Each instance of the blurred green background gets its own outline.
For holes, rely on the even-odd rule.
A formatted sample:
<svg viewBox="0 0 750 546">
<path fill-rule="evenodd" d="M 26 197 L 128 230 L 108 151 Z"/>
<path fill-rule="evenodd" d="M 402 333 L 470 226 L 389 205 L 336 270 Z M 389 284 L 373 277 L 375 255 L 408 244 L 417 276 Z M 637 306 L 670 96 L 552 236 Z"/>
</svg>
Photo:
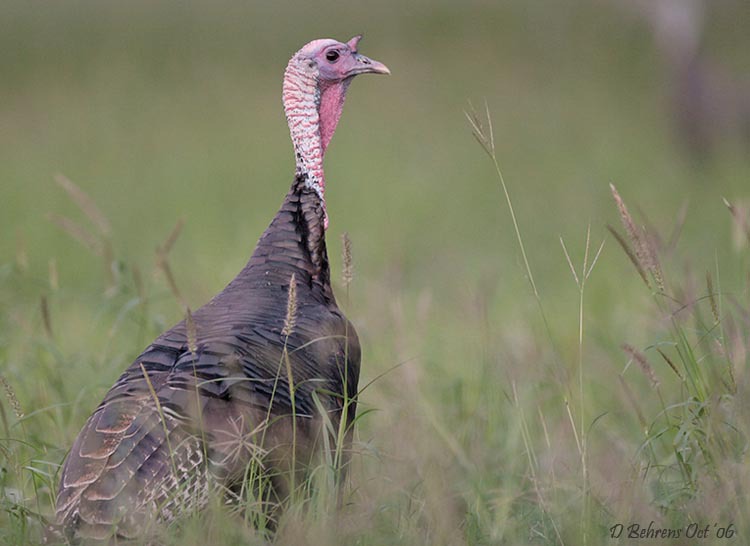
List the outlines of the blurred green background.
<svg viewBox="0 0 750 546">
<path fill-rule="evenodd" d="M 398 386 L 406 377 L 418 382 L 437 418 L 417 412 L 417 429 L 442 420 L 462 444 L 464 424 L 494 411 L 503 412 L 511 378 L 544 384 L 547 370 L 559 357 L 573 377 L 578 341 L 578 294 L 559 242 L 562 235 L 576 263 L 582 258 L 587 225 L 591 225 L 593 247 L 606 237 L 606 225 L 620 222 L 608 188 L 610 182 L 661 231 L 669 233 L 684 202 L 690 206 L 679 246 L 684 255 L 672 266 L 714 271 L 720 262 L 722 284 L 729 292 L 743 287 L 746 248 L 732 244 L 732 222 L 721 197 L 740 204 L 750 199 L 750 148 L 737 129 L 718 130 L 706 155 L 691 153 L 675 129 L 673 103 L 680 90 L 652 24 L 634 2 L 422 1 L 345 2 L 43 1 L 5 0 L 0 8 L 0 275 L 0 368 L 28 409 L 69 403 L 28 428 L 50 461 L 60 461 L 79 426 L 120 372 L 159 331 L 182 318 L 182 311 L 154 267 L 154 251 L 181 217 L 186 224 L 169 258 L 178 284 L 193 309 L 205 302 L 239 271 L 286 193 L 295 167 L 280 99 L 281 79 L 288 58 L 311 38 L 365 36 L 360 51 L 389 65 L 391 77 L 361 77 L 351 86 L 344 114 L 326 160 L 329 248 L 336 276 L 340 273 L 339 235 L 348 231 L 354 244 L 355 280 L 345 307 L 364 343 L 363 384 L 401 362 L 418 362 L 393 371 L 364 394 L 365 402 L 385 412 L 363 425 L 363 436 L 388 452 L 389 424 L 410 411 Z M 610 236 L 587 288 L 586 336 L 591 418 L 605 411 L 623 413 L 621 398 L 611 396 L 624 361 L 620 343 L 647 344 L 652 321 L 644 315 L 648 292 Z M 704 16 L 698 57 L 734 85 L 750 74 L 750 3 L 728 0 L 712 3 Z M 53 178 L 61 172 L 86 191 L 112 223 L 112 246 L 123 277 L 120 292 L 102 296 L 108 284 L 99 259 L 48 220 L 51 213 L 87 222 Z M 469 102 L 492 113 L 497 151 L 557 349 L 551 350 L 527 280 L 506 205 L 490 162 L 474 140 L 464 114 Z M 148 321 L 132 309 L 132 266 L 143 272 L 152 298 Z M 40 342 L 42 295 L 47 303 L 55 342 Z M 489 384 L 473 365 L 481 360 L 496 368 Z M 626 459 L 638 450 L 637 432 L 622 450 Z M 59 288 L 49 287 L 50 259 L 59 272 Z M 495 471 L 500 463 L 490 456 L 486 468 Z M 497 404 L 495 410 L 482 405 L 483 396 Z M 551 411 L 563 421 L 562 405 Z M 622 427 L 638 431 L 635 420 Z M 523 461 L 522 448 L 511 454 Z"/>
<path fill-rule="evenodd" d="M 520 284 L 512 235 L 496 183 L 469 132 L 463 113 L 469 99 L 479 106 L 486 99 L 494 118 L 498 152 L 538 274 L 555 283 L 567 268 L 558 251 L 557 236 L 580 237 L 589 219 L 596 231 L 613 218 L 607 183 L 614 182 L 654 216 L 669 219 L 686 198 L 692 201 L 689 239 L 710 254 L 729 224 L 719 196 L 740 197 L 747 185 L 747 148 L 725 141 L 716 160 L 699 168 L 681 153 L 670 123 L 667 77 L 647 24 L 630 10 L 602 2 L 345 2 L 10 2 L 3 3 L 0 33 L 1 108 L 2 254 L 13 254 L 18 231 L 26 238 L 33 267 L 45 266 L 49 255 L 59 255 L 63 283 L 88 287 L 98 274 L 84 252 L 44 220 L 48 212 L 71 213 L 66 197 L 52 182 L 53 173 L 63 173 L 90 193 L 113 223 L 116 246 L 127 260 L 145 261 L 179 216 L 188 221 L 175 258 L 185 271 L 180 280 L 197 289 L 195 304 L 217 290 L 239 269 L 285 192 L 294 168 L 280 100 L 280 79 L 289 56 L 312 37 L 329 36 L 343 39 L 364 32 L 363 51 L 391 66 L 393 77 L 357 80 L 326 164 L 333 235 L 348 230 L 356 244 L 359 274 L 375 278 L 396 267 L 406 282 L 457 288 L 483 271 L 500 272 L 505 288 Z M 737 74 L 746 75 L 750 68 L 747 4 L 737 2 L 709 12 L 704 49 Z"/>
</svg>

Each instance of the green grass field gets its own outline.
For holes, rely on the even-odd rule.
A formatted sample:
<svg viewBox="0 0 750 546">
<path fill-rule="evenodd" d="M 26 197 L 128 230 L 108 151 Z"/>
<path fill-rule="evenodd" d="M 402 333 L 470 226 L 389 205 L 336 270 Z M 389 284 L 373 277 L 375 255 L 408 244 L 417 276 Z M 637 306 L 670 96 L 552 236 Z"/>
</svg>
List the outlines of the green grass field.
<svg viewBox="0 0 750 546">
<path fill-rule="evenodd" d="M 41 544 L 41 518 L 51 518 L 58 468 L 80 427 L 119 374 L 158 333 L 184 317 L 155 254 L 181 218 L 185 224 L 168 257 L 176 284 L 192 309 L 204 303 L 241 269 L 292 182 L 294 163 L 280 99 L 281 77 L 289 56 L 311 38 L 365 35 L 360 50 L 390 66 L 392 76 L 356 80 L 326 161 L 329 248 L 339 302 L 358 330 L 363 346 L 361 409 L 373 409 L 359 420 L 350 477 L 340 511 L 323 495 L 292 502 L 272 541 L 284 545 L 630 544 L 628 524 L 681 530 L 681 539 L 653 539 L 648 544 L 687 544 L 708 526 L 706 543 L 746 544 L 750 539 L 750 418 L 748 360 L 750 321 L 750 150 L 735 138 L 724 139 L 706 162 L 689 158 L 673 135 L 663 67 L 646 24 L 608 4 L 587 0 L 564 3 L 500 2 L 249 2 L 26 2 L 11 0 L 0 7 L 0 371 L 0 544 Z M 704 50 L 736 74 L 750 71 L 750 8 L 729 1 L 707 21 Z M 252 521 L 214 509 L 160 531 L 164 544 L 264 544 Z M 518 222 L 516 231 L 499 174 L 467 121 L 468 101 L 491 112 L 495 154 Z M 105 216 L 110 230 L 97 226 L 54 179 L 62 174 L 83 189 Z M 353 243 L 354 278 L 346 297 L 341 278 L 340 237 L 346 231 Z M 617 230 L 644 275 L 640 274 L 607 225 Z M 614 183 L 629 212 L 617 205 L 609 185 Z M 618 523 L 626 527 L 620 539 L 609 536 Z"/>
</svg>

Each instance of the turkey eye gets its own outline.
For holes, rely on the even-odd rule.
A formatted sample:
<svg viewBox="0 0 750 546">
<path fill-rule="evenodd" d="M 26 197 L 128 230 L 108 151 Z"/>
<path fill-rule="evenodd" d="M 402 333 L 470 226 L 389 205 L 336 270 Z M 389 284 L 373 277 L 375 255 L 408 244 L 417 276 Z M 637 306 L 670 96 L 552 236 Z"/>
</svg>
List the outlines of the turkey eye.
<svg viewBox="0 0 750 546">
<path fill-rule="evenodd" d="M 333 50 L 326 53 L 326 59 L 330 62 L 332 63 L 336 61 L 339 57 L 340 56 L 338 52 L 334 50 Z"/>
</svg>

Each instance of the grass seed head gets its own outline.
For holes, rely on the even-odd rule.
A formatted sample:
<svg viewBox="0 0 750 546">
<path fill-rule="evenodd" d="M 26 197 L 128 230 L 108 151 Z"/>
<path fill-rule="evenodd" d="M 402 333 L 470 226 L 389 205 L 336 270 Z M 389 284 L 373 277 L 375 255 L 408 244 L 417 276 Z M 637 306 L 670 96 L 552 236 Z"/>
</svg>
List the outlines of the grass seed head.
<svg viewBox="0 0 750 546">
<path fill-rule="evenodd" d="M 297 307 L 296 286 L 296 275 L 293 273 L 290 280 L 288 294 L 286 314 L 282 331 L 282 336 L 287 337 L 293 332 L 296 322 Z"/>
<path fill-rule="evenodd" d="M 480 115 L 476 110 L 471 102 L 468 103 L 468 109 L 464 113 L 471 127 L 473 136 L 489 156 L 494 160 L 496 157 L 493 126 L 487 101 L 485 101 L 485 108 L 486 126 Z"/>
<path fill-rule="evenodd" d="M 198 344 L 197 341 L 197 328 L 190 308 L 186 306 L 186 318 L 185 316 L 187 338 L 188 342 L 188 348 L 191 353 L 196 353 Z"/>
<path fill-rule="evenodd" d="M 634 359 L 651 383 L 652 387 L 655 389 L 659 387 L 660 383 L 653 368 L 646 358 L 644 354 L 628 344 L 623 344 L 622 349 Z"/>
<path fill-rule="evenodd" d="M 625 238 L 613 227 L 607 224 L 607 228 L 614 237 L 636 269 L 639 275 L 649 290 L 651 286 L 646 273 L 638 259 Z"/>
<path fill-rule="evenodd" d="M 12 386 L 7 380 L 4 376 L 0 375 L 0 382 L 3 386 L 5 393 L 7 399 L 16 417 L 20 419 L 24 417 L 24 413 L 16 395 L 15 391 Z"/>
<path fill-rule="evenodd" d="M 618 237 L 614 230 L 610 228 L 633 262 L 646 283 L 650 286 L 645 272 L 650 272 L 658 288 L 663 292 L 665 291 L 663 276 L 659 262 L 655 243 L 652 237 L 636 225 L 614 184 L 610 184 L 610 188 L 621 218 L 623 226 L 632 246 L 632 251 L 628 250 L 629 246 L 624 244 L 624 239 Z"/>
<path fill-rule="evenodd" d="M 647 233 L 643 233 L 643 238 L 648 257 L 648 269 L 651 273 L 657 286 L 661 292 L 665 292 L 664 276 L 663 275 L 658 257 L 657 246 L 655 239 Z"/>
<path fill-rule="evenodd" d="M 664 360 L 672 370 L 680 379 L 682 381 L 684 381 L 684 378 L 672 360 L 667 356 L 665 352 L 658 348 L 657 350 Z"/>
<path fill-rule="evenodd" d="M 342 280 L 345 286 L 349 286 L 353 279 L 352 243 L 347 232 L 345 232 L 341 235 L 342 243 Z"/>
<path fill-rule="evenodd" d="M 618 210 L 625 231 L 632 244 L 639 262 L 643 268 L 646 262 L 646 258 L 639 229 L 636 226 L 626 206 L 613 183 L 609 185 Z"/>
</svg>

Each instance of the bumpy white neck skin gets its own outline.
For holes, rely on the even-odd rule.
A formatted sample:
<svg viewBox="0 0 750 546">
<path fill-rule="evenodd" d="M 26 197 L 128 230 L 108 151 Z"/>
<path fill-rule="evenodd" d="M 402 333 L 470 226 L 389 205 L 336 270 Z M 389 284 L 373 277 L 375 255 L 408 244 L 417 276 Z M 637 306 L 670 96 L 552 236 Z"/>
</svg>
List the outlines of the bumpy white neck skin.
<svg viewBox="0 0 750 546">
<path fill-rule="evenodd" d="M 318 85 L 318 70 L 315 62 L 295 55 L 290 61 L 286 69 L 283 85 L 283 102 L 296 157 L 296 175 L 306 175 L 306 185 L 315 191 L 324 203 L 325 180 L 323 169 L 323 161 L 324 149 L 320 132 L 320 93 Z"/>
</svg>

